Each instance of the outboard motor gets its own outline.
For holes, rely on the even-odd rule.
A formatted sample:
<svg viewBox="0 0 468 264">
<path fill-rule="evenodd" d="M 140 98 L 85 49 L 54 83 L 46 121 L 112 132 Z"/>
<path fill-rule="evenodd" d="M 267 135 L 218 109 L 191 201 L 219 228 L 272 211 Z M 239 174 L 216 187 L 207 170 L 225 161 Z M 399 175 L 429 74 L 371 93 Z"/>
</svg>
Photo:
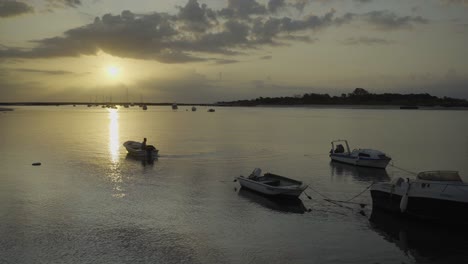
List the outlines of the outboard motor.
<svg viewBox="0 0 468 264">
<path fill-rule="evenodd" d="M 148 147 L 147 145 L 145 149 L 146 151 L 146 157 L 148 161 L 152 161 L 153 157 L 153 155 L 152 154 L 155 149 L 156 148 L 152 145 L 148 145 Z"/>
<path fill-rule="evenodd" d="M 262 170 L 259 168 L 255 168 L 249 176 L 249 178 L 257 178 L 261 176 Z"/>
</svg>

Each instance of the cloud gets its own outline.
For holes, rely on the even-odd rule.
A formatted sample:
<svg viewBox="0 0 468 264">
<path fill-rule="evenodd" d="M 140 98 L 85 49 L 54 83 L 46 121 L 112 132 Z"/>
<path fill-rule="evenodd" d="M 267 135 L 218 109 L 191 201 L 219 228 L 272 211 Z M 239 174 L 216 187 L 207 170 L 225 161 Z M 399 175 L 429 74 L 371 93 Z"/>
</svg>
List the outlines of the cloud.
<svg viewBox="0 0 468 264">
<path fill-rule="evenodd" d="M 332 27 L 337 27 L 357 21 L 364 21 L 381 30 L 411 29 L 413 25 L 429 23 L 426 19 L 419 16 L 400 16 L 388 11 L 375 11 L 362 14 L 348 13 L 338 16 L 336 10 L 332 9 L 321 15 L 307 15 L 296 18 L 281 16 L 278 12 L 283 8 L 291 7 L 291 4 L 307 3 L 303 1 L 285 1 L 271 0 L 267 3 L 268 7 L 254 0 L 228 0 L 227 7 L 218 11 L 212 10 L 205 4 L 201 4 L 196 0 L 188 0 L 184 6 L 177 7 L 178 11 L 175 15 L 164 13 L 136 14 L 127 10 L 118 15 L 108 14 L 95 18 L 93 23 L 65 31 L 63 35 L 31 41 L 34 46 L 30 49 L 0 46 L 0 59 L 20 58 L 27 59 L 65 57 L 76 57 L 84 55 L 95 55 L 102 51 L 113 56 L 146 60 L 154 60 L 164 63 L 183 63 L 209 61 L 219 63 L 225 61 L 233 62 L 233 59 L 220 58 L 214 56 L 229 56 L 246 54 L 247 50 L 261 49 L 266 46 L 284 45 L 294 42 L 312 43 L 318 39 L 314 35 L 320 31 Z M 76 6 L 82 1 L 62 1 L 54 0 L 53 2 Z"/>
<path fill-rule="evenodd" d="M 295 0 L 295 1 L 289 4 L 291 6 L 297 10 L 301 12 L 303 11 L 306 6 L 310 3 L 310 0 Z"/>
<path fill-rule="evenodd" d="M 395 43 L 394 41 L 384 39 L 380 38 L 376 38 L 361 36 L 362 37 L 354 38 L 355 37 L 348 38 L 340 42 L 343 44 L 346 45 L 387 45 Z"/>
<path fill-rule="evenodd" d="M 228 18 L 247 18 L 251 15 L 262 15 L 267 13 L 267 8 L 263 5 L 259 3 L 255 0 L 228 0 L 228 6 L 218 12 L 220 16 Z"/>
<path fill-rule="evenodd" d="M 392 12 L 383 10 L 385 11 L 372 11 L 358 16 L 365 21 L 374 26 L 378 29 L 385 30 L 410 29 L 413 25 L 418 24 L 426 24 L 430 21 L 420 16 L 399 16 Z"/>
<path fill-rule="evenodd" d="M 284 8 L 286 5 L 286 1 L 284 0 L 269 0 L 268 5 L 268 9 L 271 13 L 275 13 L 280 9 Z"/>
<path fill-rule="evenodd" d="M 79 6 L 82 5 L 82 1 L 80 0 L 46 0 L 49 4 L 49 6 L 53 8 L 70 7 L 74 7 L 74 8 Z"/>
<path fill-rule="evenodd" d="M 25 3 L 16 1 L 14 0 L 0 0 L 0 17 L 11 17 L 34 12 L 34 9 L 30 6 Z"/>
<path fill-rule="evenodd" d="M 36 73 L 50 75 L 65 75 L 74 74 L 73 72 L 60 70 L 41 70 L 25 68 L 15 68 L 11 70 L 16 72 L 31 73 Z"/>
<path fill-rule="evenodd" d="M 210 28 L 213 24 L 211 23 L 216 23 L 217 21 L 215 12 L 211 9 L 208 8 L 206 4 L 200 5 L 197 0 L 189 0 L 184 7 L 178 7 L 179 11 L 178 18 L 180 21 L 184 23 L 186 29 L 190 31 L 203 32 Z"/>
<path fill-rule="evenodd" d="M 336 18 L 334 17 L 335 11 L 333 9 L 321 16 L 310 15 L 301 20 L 294 20 L 288 17 L 278 18 L 271 17 L 266 20 L 259 18 L 254 21 L 252 28 L 252 37 L 256 43 L 267 44 L 273 44 L 276 37 L 281 37 L 281 34 L 290 34 L 303 31 L 312 30 L 317 30 L 332 26 L 338 26 L 351 21 L 350 19 L 345 16 Z M 290 35 L 287 39 L 310 42 L 311 38 L 307 36 L 298 36 Z"/>
<path fill-rule="evenodd" d="M 438 0 L 445 4 L 451 5 L 452 4 L 462 4 L 468 7 L 468 0 Z"/>
</svg>

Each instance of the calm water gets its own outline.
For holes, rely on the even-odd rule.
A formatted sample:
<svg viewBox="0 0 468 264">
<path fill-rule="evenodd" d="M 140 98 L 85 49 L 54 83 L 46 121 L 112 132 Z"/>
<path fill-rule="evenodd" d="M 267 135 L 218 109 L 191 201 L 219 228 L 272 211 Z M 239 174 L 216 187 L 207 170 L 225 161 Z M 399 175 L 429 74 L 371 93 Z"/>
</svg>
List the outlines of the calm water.
<svg viewBox="0 0 468 264">
<path fill-rule="evenodd" d="M 361 211 L 358 206 L 348 205 L 341 207 L 324 201 L 322 195 L 338 200 L 348 199 L 362 191 L 374 181 L 383 181 L 408 174 L 390 166 L 385 172 L 330 163 L 327 155 L 331 139 L 348 138 L 352 148 L 367 147 L 382 150 L 393 157 L 395 165 L 411 171 L 439 169 L 459 170 L 466 182 L 468 174 L 468 111 L 378 110 L 295 108 L 217 108 L 215 113 L 206 113 L 207 108 L 199 107 L 197 112 L 185 111 L 185 106 L 174 112 L 169 107 L 150 107 L 146 112 L 137 107 L 112 112 L 101 108 L 61 106 L 57 107 L 19 107 L 14 111 L 0 114 L 0 263 L 320 263 L 466 263 L 468 259 L 468 244 L 467 233 L 410 222 L 384 214 L 373 214 L 369 205 Z M 302 196 L 302 201 L 285 203 L 269 199 L 239 188 L 233 180 L 235 176 L 248 174 L 255 168 L 302 180 L 314 188 L 307 191 L 312 200 Z M 122 143 L 129 139 L 141 141 L 144 136 L 160 150 L 160 158 L 151 165 L 127 157 Z M 354 200 L 371 204 L 369 191 Z M 30 166 L 34 162 L 42 162 L 42 167 Z"/>
</svg>

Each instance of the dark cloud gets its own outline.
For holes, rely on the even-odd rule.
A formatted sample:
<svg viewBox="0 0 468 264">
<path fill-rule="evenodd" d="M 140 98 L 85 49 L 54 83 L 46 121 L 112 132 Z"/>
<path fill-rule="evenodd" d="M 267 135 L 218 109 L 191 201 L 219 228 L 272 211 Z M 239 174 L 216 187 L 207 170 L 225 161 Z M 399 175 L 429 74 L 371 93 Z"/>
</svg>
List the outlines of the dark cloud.
<svg viewBox="0 0 468 264">
<path fill-rule="evenodd" d="M 197 0 L 189 0 L 184 7 L 178 7 L 179 9 L 178 19 L 183 23 L 188 30 L 198 32 L 203 32 L 210 28 L 211 24 L 217 22 L 216 16 L 215 12 L 211 9 L 207 8 L 206 4 L 200 5 Z"/>
<path fill-rule="evenodd" d="M 77 7 L 83 4 L 81 0 L 47 0 L 47 3 L 48 1 L 50 7 L 54 8 L 67 7 Z"/>
<path fill-rule="evenodd" d="M 215 62 L 217 64 L 231 64 L 239 62 L 238 60 L 226 59 L 216 59 Z"/>
<path fill-rule="evenodd" d="M 291 3 L 288 4 L 297 10 L 301 12 L 303 11 L 306 6 L 310 3 L 310 0 L 296 0 Z"/>
<path fill-rule="evenodd" d="M 73 72 L 60 70 L 41 70 L 25 68 L 16 68 L 11 70 L 17 72 L 30 73 L 34 73 L 50 75 L 67 75 L 74 74 Z"/>
<path fill-rule="evenodd" d="M 84 55 L 96 55 L 100 51 L 119 57 L 159 61 L 163 63 L 180 63 L 206 61 L 223 62 L 224 58 L 217 58 L 212 56 L 225 56 L 245 54 L 247 49 L 259 49 L 266 45 L 287 45 L 284 43 L 299 42 L 312 43 L 318 39 L 312 35 L 321 30 L 350 23 L 357 20 L 366 22 L 381 30 L 409 29 L 416 24 L 423 24 L 429 22 L 422 17 L 400 16 L 388 11 L 375 11 L 362 14 L 346 13 L 338 17 L 334 8 L 322 15 L 310 15 L 295 19 L 274 13 L 295 3 L 307 3 L 303 1 L 284 1 L 270 0 L 267 7 L 254 0 L 229 0 L 227 7 L 217 12 L 195 0 L 188 0 L 187 5 L 178 7 L 178 13 L 174 15 L 156 12 L 141 15 L 125 10 L 119 15 L 105 14 L 104 16 L 95 18 L 94 22 L 86 25 L 68 30 L 61 36 L 30 41 L 35 45 L 30 50 L 0 46 L 0 59 L 15 58 L 33 59 L 38 58 L 73 57 Z M 52 1 L 73 6 L 80 5 L 81 1 L 58 1 Z"/>
<path fill-rule="evenodd" d="M 30 13 L 34 12 L 34 9 L 26 3 L 20 2 L 13 0 L 0 0 L 0 17 L 9 17 L 16 16 L 28 13 Z"/>
<path fill-rule="evenodd" d="M 361 36 L 362 37 L 354 38 L 348 38 L 340 42 L 343 44 L 346 45 L 387 45 L 395 43 L 394 41 L 384 39 L 380 38 L 376 38 Z"/>
<path fill-rule="evenodd" d="M 466 6 L 468 6 L 468 0 L 438 0 L 445 4 L 462 4 Z"/>
<path fill-rule="evenodd" d="M 286 1 L 284 0 L 269 0 L 268 5 L 268 10 L 273 13 L 275 13 L 279 10 L 285 7 L 286 5 Z"/>
<path fill-rule="evenodd" d="M 263 5 L 259 3 L 255 0 L 228 0 L 228 6 L 220 11 L 219 10 L 219 15 L 223 17 L 230 18 L 247 18 L 251 15 L 262 15 L 267 13 L 267 8 Z"/>
<path fill-rule="evenodd" d="M 258 18 L 254 21 L 252 29 L 252 37 L 257 43 L 268 44 L 273 44 L 276 37 L 283 33 L 288 34 L 309 30 L 317 30 L 331 26 L 338 26 L 351 21 L 350 16 L 346 15 L 342 17 L 334 18 L 335 10 L 331 9 L 329 12 L 322 16 L 311 15 L 301 20 L 294 20 L 288 17 L 278 18 L 271 17 L 266 20 Z M 299 41 L 312 42 L 310 36 L 304 36 L 288 35 L 286 39 Z"/>
<path fill-rule="evenodd" d="M 375 26 L 377 29 L 386 30 L 390 30 L 405 29 L 412 28 L 413 25 L 418 24 L 426 24 L 430 21 L 420 16 L 399 16 L 393 12 L 387 11 L 373 11 L 358 16 L 370 24 Z"/>
</svg>

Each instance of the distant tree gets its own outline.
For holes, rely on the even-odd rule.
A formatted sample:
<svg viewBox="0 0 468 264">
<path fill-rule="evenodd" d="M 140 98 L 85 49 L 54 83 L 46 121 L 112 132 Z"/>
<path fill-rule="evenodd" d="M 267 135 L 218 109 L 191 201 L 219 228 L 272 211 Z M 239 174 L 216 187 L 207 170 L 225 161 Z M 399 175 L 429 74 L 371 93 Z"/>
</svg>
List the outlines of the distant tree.
<svg viewBox="0 0 468 264">
<path fill-rule="evenodd" d="M 353 91 L 352 95 L 358 96 L 369 95 L 370 93 L 366 90 L 362 88 L 357 88 Z"/>
</svg>

